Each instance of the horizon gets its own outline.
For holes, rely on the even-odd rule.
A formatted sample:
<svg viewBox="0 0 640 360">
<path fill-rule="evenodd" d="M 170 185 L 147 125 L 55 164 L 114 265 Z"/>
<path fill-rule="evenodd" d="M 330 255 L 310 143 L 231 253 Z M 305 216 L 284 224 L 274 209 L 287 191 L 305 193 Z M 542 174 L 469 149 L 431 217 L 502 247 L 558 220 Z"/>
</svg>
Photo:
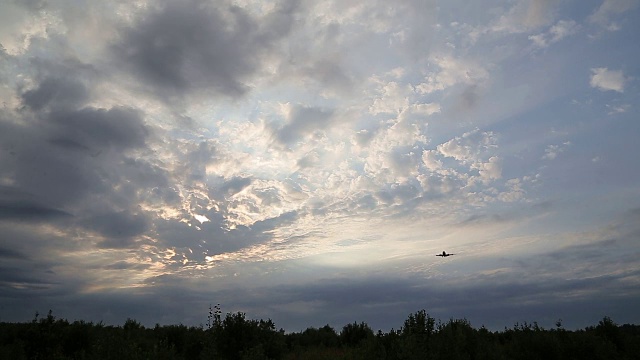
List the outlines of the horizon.
<svg viewBox="0 0 640 360">
<path fill-rule="evenodd" d="M 445 325 L 451 322 L 465 322 L 470 328 L 478 330 L 483 329 L 495 333 L 516 329 L 520 329 L 528 327 L 534 327 L 540 330 L 547 331 L 554 331 L 561 329 L 564 331 L 581 331 L 593 329 L 603 322 L 609 322 L 617 327 L 634 326 L 640 326 L 640 324 L 628 323 L 618 323 L 613 319 L 606 315 L 595 323 L 582 327 L 570 328 L 566 327 L 562 319 L 557 319 L 552 326 L 544 326 L 535 320 L 525 320 L 516 322 L 510 325 L 497 329 L 492 329 L 482 325 L 473 324 L 465 318 L 461 318 L 451 317 L 447 319 L 433 318 L 424 308 L 406 315 L 402 321 L 402 325 L 397 327 L 392 327 L 386 330 L 373 328 L 365 321 L 352 321 L 339 326 L 335 326 L 327 323 L 322 325 L 314 326 L 310 326 L 296 330 L 288 330 L 281 327 L 277 326 L 277 322 L 270 318 L 265 319 L 253 318 L 243 312 L 227 313 L 220 312 L 221 322 L 225 320 L 226 317 L 241 314 L 243 318 L 249 321 L 271 321 L 274 325 L 274 331 L 282 331 L 286 334 L 302 333 L 306 330 L 311 329 L 319 329 L 329 326 L 337 334 L 350 325 L 359 325 L 364 324 L 375 333 L 381 332 L 384 334 L 388 334 L 393 331 L 402 331 L 404 323 L 410 316 L 414 316 L 423 311 L 427 317 L 434 320 L 435 330 L 440 325 Z M 152 329 L 158 327 L 162 327 L 183 326 L 187 328 L 192 328 L 201 329 L 205 331 L 210 330 L 213 326 L 213 316 L 204 323 L 193 325 L 179 323 L 171 324 L 161 324 L 157 323 L 150 325 L 146 325 L 133 318 L 128 317 L 121 323 L 106 323 L 102 321 L 86 321 L 82 319 L 69 319 L 57 316 L 50 310 L 46 315 L 44 313 L 36 312 L 31 320 L 27 321 L 4 321 L 0 318 L 0 324 L 35 324 L 45 322 L 50 318 L 53 322 L 61 321 L 65 321 L 69 324 L 80 323 L 111 327 L 124 327 L 129 323 L 134 323 L 146 329 Z M 212 315 L 215 308 L 211 307 Z"/>
<path fill-rule="evenodd" d="M 221 304 L 223 313 L 245 312 L 252 319 L 269 318 L 286 331 L 364 321 L 376 330 L 396 329 L 409 314 L 423 309 L 436 319 L 465 318 L 474 326 L 495 330 L 532 320 L 549 329 L 560 318 L 567 329 L 581 329 L 607 316 L 620 324 L 640 324 L 640 164 L 638 160 L 640 52 L 640 0 L 490 0 L 477 5 L 461 1 L 410 0 L 387 2 L 281 0 L 95 1 L 32 0 L 2 2 L 0 11 L 0 321 L 28 321 L 50 309 L 60 318 L 121 324 L 129 317 L 144 324 L 205 324 L 209 304 Z M 456 256 L 436 257 L 444 251 Z"/>
</svg>

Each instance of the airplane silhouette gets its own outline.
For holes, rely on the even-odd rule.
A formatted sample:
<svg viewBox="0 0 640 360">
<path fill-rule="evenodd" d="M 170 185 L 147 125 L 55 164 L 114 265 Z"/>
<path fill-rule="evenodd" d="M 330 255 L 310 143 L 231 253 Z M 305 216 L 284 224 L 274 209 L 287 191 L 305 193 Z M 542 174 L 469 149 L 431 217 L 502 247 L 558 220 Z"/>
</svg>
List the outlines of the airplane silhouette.
<svg viewBox="0 0 640 360">
<path fill-rule="evenodd" d="M 443 254 L 437 254 L 436 256 L 446 257 L 454 255 L 457 255 L 455 254 L 450 254 L 452 253 L 447 254 L 444 250 L 442 253 Z"/>
</svg>

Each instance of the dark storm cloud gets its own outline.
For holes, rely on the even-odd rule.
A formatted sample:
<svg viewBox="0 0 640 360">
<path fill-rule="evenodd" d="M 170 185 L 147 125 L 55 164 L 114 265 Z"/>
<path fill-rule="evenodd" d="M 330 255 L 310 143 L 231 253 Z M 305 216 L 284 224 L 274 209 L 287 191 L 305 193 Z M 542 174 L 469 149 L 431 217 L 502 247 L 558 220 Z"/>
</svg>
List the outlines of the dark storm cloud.
<svg viewBox="0 0 640 360">
<path fill-rule="evenodd" d="M 23 103 L 31 109 L 37 111 L 42 109 L 49 105 L 52 105 L 57 108 L 74 108 L 81 104 L 85 103 L 89 99 L 88 90 L 84 84 L 72 78 L 63 78 L 47 77 L 34 89 L 26 91 L 21 95 Z"/>
<path fill-rule="evenodd" d="M 83 225 L 87 228 L 97 232 L 106 238 L 106 239 L 98 244 L 99 247 L 106 248 L 124 248 L 134 246 L 135 237 L 141 235 L 149 229 L 149 220 L 143 216 L 122 211 L 100 215 L 88 218 L 83 221 Z"/>
<path fill-rule="evenodd" d="M 186 321 L 197 324 L 206 316 L 206 308 L 209 303 L 221 303 L 223 312 L 244 311 L 249 318 L 272 318 L 278 326 L 290 331 L 299 331 L 311 326 L 321 326 L 327 323 L 337 328 L 354 321 L 365 321 L 375 329 L 399 328 L 409 313 L 425 308 L 430 315 L 445 321 L 451 317 L 465 317 L 475 326 L 485 325 L 494 330 L 520 322 L 538 320 L 542 326 L 550 326 L 561 317 L 567 327 L 583 326 L 608 315 L 615 319 L 623 315 L 612 307 L 602 305 L 603 301 L 629 307 L 623 300 L 607 294 L 606 290 L 596 293 L 589 299 L 561 296 L 569 291 L 589 290 L 605 284 L 613 279 L 600 279 L 595 282 L 576 281 L 568 286 L 560 282 L 544 285 L 514 283 L 499 285 L 484 283 L 469 287 L 449 286 L 439 281 L 414 279 L 398 279 L 372 278 L 360 280 L 350 279 L 338 279 L 321 281 L 299 286 L 280 286 L 273 288 L 247 288 L 237 287 L 216 292 L 208 292 L 184 285 L 186 280 L 176 275 L 155 278 L 151 287 L 145 289 L 144 294 L 93 294 L 88 296 L 97 299 L 104 296 L 111 300 L 91 302 L 94 306 L 92 310 L 84 303 L 78 303 L 81 311 L 86 312 L 89 319 L 115 321 L 111 315 L 105 316 L 104 312 L 107 308 L 121 316 L 123 321 L 132 310 L 138 310 L 136 319 L 152 326 L 156 322 L 176 323 Z M 306 311 L 291 311 L 292 306 L 302 306 Z M 148 307 L 143 311 L 137 307 L 146 300 Z M 593 320 L 583 320 L 585 310 Z"/>
<path fill-rule="evenodd" d="M 15 179 L 15 185 L 13 191 L 18 192 L 50 207 L 63 208 L 65 204 L 78 198 L 87 186 L 83 180 L 86 176 L 84 170 L 78 167 L 73 156 L 69 156 L 65 159 L 60 151 L 56 151 L 43 136 L 46 136 L 45 129 L 32 122 L 27 125 L 17 125 L 8 120 L 0 119 L 0 144 L 1 142 L 10 156 L 0 156 L 0 174 L 7 176 L 8 175 Z"/>
<path fill-rule="evenodd" d="M 0 305 L 8 299 L 19 299 L 54 292 L 61 287 L 60 279 L 52 271 L 53 267 L 60 264 L 57 254 L 61 251 L 73 248 L 67 239 L 62 239 L 53 234 L 49 234 L 36 224 L 14 223 L 2 221 L 0 225 L 0 241 L 2 245 L 0 252 L 1 263 L 0 268 Z M 72 279 L 68 279 L 67 284 L 73 283 Z M 65 245 L 61 240 L 68 242 Z M 48 224 L 46 228 L 51 228 Z"/>
<path fill-rule="evenodd" d="M 258 312 L 265 307 L 273 309 L 269 316 L 286 329 L 298 330 L 327 323 L 338 326 L 355 321 L 365 321 L 373 327 L 387 330 L 391 327 L 398 327 L 410 312 L 426 309 L 431 315 L 445 320 L 451 317 L 467 317 L 475 326 L 485 325 L 493 329 L 509 326 L 517 322 L 539 320 L 543 326 L 549 326 L 559 318 L 564 318 L 566 326 L 583 326 L 585 311 L 591 311 L 595 321 L 605 315 L 626 317 L 625 313 L 615 309 L 611 304 L 625 301 L 617 289 L 626 282 L 623 276 L 606 276 L 594 278 L 566 280 L 558 279 L 550 280 L 516 281 L 504 279 L 473 279 L 466 283 L 449 284 L 445 281 L 436 279 L 402 278 L 335 279 L 294 286 L 283 286 L 272 289 L 253 290 L 257 293 L 266 292 L 259 302 L 246 294 L 232 294 L 233 306 L 249 309 Z M 294 315 L 280 307 L 295 303 L 309 304 L 306 312 Z M 639 297 L 640 292 L 631 290 L 632 296 Z M 637 270 L 632 276 L 638 276 Z"/>
<path fill-rule="evenodd" d="M 81 144 L 73 140 L 64 138 L 51 138 L 48 142 L 52 145 L 68 150 L 86 152 L 92 150 L 84 144 Z M 96 152 L 95 154 L 96 156 L 100 153 Z"/>
<path fill-rule="evenodd" d="M 12 249 L 0 247 L 0 258 L 26 260 L 27 256 L 24 254 L 18 251 L 16 251 Z"/>
<path fill-rule="evenodd" d="M 69 213 L 56 209 L 29 202 L 22 201 L 12 202 L 7 202 L 0 200 L 0 221 L 5 220 L 45 220 L 71 216 Z"/>
<path fill-rule="evenodd" d="M 23 263 L 24 267 L 22 271 L 26 273 L 33 272 L 39 269 L 51 270 L 50 266 L 59 260 L 52 254 L 60 252 L 77 250 L 76 242 L 56 234 L 51 234 L 52 224 L 38 224 L 23 222 L 11 221 L 0 221 L 0 240 L 4 249 L 9 249 L 25 256 L 24 260 L 29 260 Z M 15 260 L 21 260 L 19 255 Z"/>
<path fill-rule="evenodd" d="M 83 199 L 85 195 L 113 192 L 114 185 L 121 181 L 126 166 L 121 165 L 126 156 L 123 151 L 129 149 L 145 147 L 149 132 L 138 111 L 128 108 L 101 109 L 97 108 L 85 108 L 78 110 L 60 110 L 35 114 L 36 120 L 27 115 L 24 119 L 15 120 L 10 118 L 0 119 L 0 141 L 3 145 L 4 155 L 0 157 L 0 175 L 7 175 L 14 179 L 16 185 L 14 190 L 24 192 L 43 206 L 65 211 L 67 206 Z"/>
<path fill-rule="evenodd" d="M 44 221 L 53 220 L 71 217 L 73 215 L 59 209 L 45 205 L 39 202 L 32 193 L 22 191 L 19 187 L 13 186 L 0 186 L 0 221 Z"/>
<path fill-rule="evenodd" d="M 50 276 L 51 259 L 59 259 L 57 255 L 69 251 L 84 251 L 95 244 L 83 238 L 85 234 L 98 235 L 96 247 L 101 248 L 131 249 L 140 245 L 144 235 L 152 226 L 150 215 L 137 206 L 146 200 L 156 206 L 179 202 L 174 191 L 170 191 L 172 183 L 162 163 L 139 155 L 149 151 L 148 144 L 155 140 L 153 130 L 147 123 L 143 111 L 126 105 L 103 108 L 89 105 L 94 98 L 94 88 L 105 80 L 104 73 L 67 55 L 57 60 L 55 54 L 47 53 L 44 40 L 30 43 L 29 61 L 20 62 L 18 58 L 11 58 L 15 66 L 22 64 L 29 65 L 26 73 L 31 76 L 28 87 L 19 81 L 14 89 L 16 97 L 21 103 L 17 109 L 0 109 L 0 178 L 13 184 L 0 188 L 0 223 L 2 227 L 2 240 L 14 253 L 5 253 L 13 260 L 26 260 L 6 269 L 0 280 L 10 282 L 7 289 L 19 296 L 32 296 L 18 285 L 11 285 L 12 272 L 35 278 Z M 55 285 L 51 290 L 75 292 L 86 281 L 85 277 L 66 274 L 61 277 L 67 286 Z M 56 265 L 64 268 L 72 265 L 63 262 Z M 29 257 L 23 259 L 16 254 L 24 254 Z"/>
<path fill-rule="evenodd" d="M 173 220 L 154 219 L 153 236 L 157 241 L 156 246 L 163 248 L 175 248 L 178 254 L 195 263 L 205 263 L 205 257 L 227 253 L 232 253 L 255 245 L 264 243 L 272 239 L 272 230 L 292 223 L 297 220 L 299 216 L 297 212 L 287 212 L 275 217 L 255 222 L 250 226 L 239 225 L 230 230 L 226 215 L 225 204 L 220 204 L 223 209 L 200 209 L 197 213 L 205 216 L 210 220 L 203 223 L 195 221 L 191 225 Z M 178 262 L 169 264 L 173 268 L 181 268 L 182 264 Z M 152 277 L 149 281 L 155 281 Z"/>
<path fill-rule="evenodd" d="M 39 290 L 34 289 L 30 291 L 30 296 L 17 296 L 13 290 L 9 293 L 0 293 L 0 299 L 2 303 L 0 307 L 0 317 L 2 321 L 27 321 L 33 319 L 34 313 L 38 311 L 42 314 L 52 308 L 54 316 L 71 320 L 79 320 L 101 322 L 110 325 L 122 325 L 127 319 L 132 317 L 146 326 L 152 327 L 156 324 L 169 325 L 182 324 L 195 326 L 206 323 L 209 304 L 214 302 L 218 296 L 214 296 L 205 289 L 199 288 L 192 289 L 185 285 L 191 282 L 187 279 L 179 279 L 175 284 L 170 282 L 160 286 L 151 286 L 135 289 L 113 289 L 106 291 L 98 291 L 78 293 L 71 297 L 67 294 L 51 294 L 51 290 L 46 288 L 46 284 L 42 284 Z"/>
<path fill-rule="evenodd" d="M 35 84 L 28 90 L 16 88 L 23 107 L 15 112 L 0 112 L 0 138 L 5 156 L 0 156 L 0 175 L 10 176 L 15 183 L 13 192 L 22 192 L 27 197 L 14 199 L 12 211 L 31 210 L 31 217 L 59 214 L 55 211 L 67 211 L 67 207 L 84 200 L 87 195 L 98 196 L 107 202 L 110 196 L 99 196 L 112 193 L 119 183 L 134 180 L 141 186 L 150 176 L 139 175 L 136 179 L 130 179 L 136 172 L 159 171 L 138 165 L 136 171 L 131 171 L 127 161 L 126 150 L 146 148 L 151 132 L 144 119 L 144 114 L 136 109 L 124 106 L 101 108 L 86 106 L 93 91 L 90 85 L 99 80 L 94 68 L 71 58 L 55 62 L 35 56 L 29 62 L 35 73 L 33 80 Z M 10 208 L 6 205 L 2 214 L 8 216 Z"/>
<path fill-rule="evenodd" d="M 134 238 L 128 237 L 109 237 L 97 243 L 96 246 L 101 249 L 130 249 L 139 247 L 140 244 Z"/>
<path fill-rule="evenodd" d="M 140 112 L 134 109 L 125 107 L 118 107 L 110 109 L 86 108 L 70 112 L 64 111 L 52 113 L 48 122 L 55 126 L 52 130 L 58 145 L 66 140 L 71 143 L 85 145 L 93 149 L 115 147 L 121 150 L 144 146 L 149 132 L 144 123 Z"/>
<path fill-rule="evenodd" d="M 93 87 L 106 75 L 92 64 L 85 63 L 68 54 L 61 55 L 47 52 L 68 51 L 66 38 L 51 34 L 53 39 L 47 39 L 55 43 L 62 48 L 49 48 L 52 44 L 42 38 L 33 38 L 30 45 L 29 52 L 22 57 L 8 57 L 7 61 L 32 79 L 33 83 L 18 81 L 16 85 L 16 90 L 24 105 L 36 111 L 44 110 L 48 107 L 55 109 L 75 109 L 83 105 L 93 97 Z"/>
<path fill-rule="evenodd" d="M 158 6 L 150 6 L 148 12 L 141 15 L 134 24 L 122 31 L 121 41 L 113 46 L 114 53 L 118 61 L 163 98 L 181 97 L 194 90 L 211 89 L 220 94 L 236 97 L 245 93 L 250 88 L 245 82 L 262 68 L 261 59 L 274 47 L 274 43 L 289 32 L 296 7 L 296 1 L 283 2 L 274 12 L 263 18 L 256 18 L 243 9 L 223 2 L 214 3 L 196 0 L 178 3 L 167 1 Z"/>
<path fill-rule="evenodd" d="M 10 287 L 14 284 L 19 284 L 36 290 L 42 288 L 50 288 L 51 283 L 38 277 L 37 271 L 29 272 L 24 272 L 22 268 L 0 266 L 0 287 L 4 288 L 6 287 Z"/>
<path fill-rule="evenodd" d="M 271 231 L 280 227 L 293 223 L 298 217 L 298 213 L 294 211 L 287 212 L 275 217 L 255 222 L 250 226 L 238 226 L 234 229 L 230 230 L 220 230 L 220 226 L 213 221 L 202 224 L 202 228 L 207 239 L 205 247 L 209 251 L 209 255 L 221 254 L 228 252 L 232 252 L 258 244 L 266 242 L 272 238 Z"/>
</svg>

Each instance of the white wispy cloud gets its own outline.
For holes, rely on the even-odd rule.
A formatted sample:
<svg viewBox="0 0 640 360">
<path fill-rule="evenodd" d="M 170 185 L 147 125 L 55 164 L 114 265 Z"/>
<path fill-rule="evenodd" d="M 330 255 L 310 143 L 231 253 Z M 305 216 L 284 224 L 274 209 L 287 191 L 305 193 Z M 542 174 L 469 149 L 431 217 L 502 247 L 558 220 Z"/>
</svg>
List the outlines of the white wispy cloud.
<svg viewBox="0 0 640 360">
<path fill-rule="evenodd" d="M 547 25 L 553 22 L 555 16 L 555 12 L 558 1 L 554 0 L 521 0 L 516 2 L 507 12 L 503 14 L 491 25 L 490 30 L 496 32 L 501 32 L 516 33 L 527 32 Z"/>
<path fill-rule="evenodd" d="M 637 0 L 604 0 L 600 6 L 589 16 L 588 20 L 593 23 L 603 26 L 612 31 L 619 30 L 619 26 L 612 20 L 617 16 L 635 8 L 640 4 Z"/>
<path fill-rule="evenodd" d="M 558 42 L 566 37 L 576 34 L 580 28 L 580 27 L 575 21 L 571 20 L 560 20 L 556 24 L 552 26 L 545 32 L 535 35 L 530 35 L 529 38 L 537 47 L 543 48 L 547 47 L 552 44 Z"/>
<path fill-rule="evenodd" d="M 559 154 L 563 152 L 571 145 L 571 141 L 568 141 L 561 144 L 555 145 L 548 145 L 545 150 L 545 154 L 542 157 L 542 159 L 551 160 L 553 160 L 557 158 Z"/>
<path fill-rule="evenodd" d="M 630 110 L 631 106 L 630 104 L 611 105 L 607 104 L 607 108 L 611 109 L 610 110 L 608 114 L 611 115 L 616 114 L 620 114 L 625 113 Z"/>
</svg>

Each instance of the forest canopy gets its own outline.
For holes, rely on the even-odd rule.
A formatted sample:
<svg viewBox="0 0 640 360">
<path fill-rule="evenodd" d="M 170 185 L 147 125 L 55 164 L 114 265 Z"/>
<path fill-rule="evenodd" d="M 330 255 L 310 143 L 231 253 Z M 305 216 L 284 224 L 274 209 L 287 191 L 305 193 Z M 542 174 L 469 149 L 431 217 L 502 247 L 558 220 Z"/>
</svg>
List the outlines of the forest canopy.
<svg viewBox="0 0 640 360">
<path fill-rule="evenodd" d="M 206 325 L 201 326 L 167 325 L 148 328 L 133 319 L 128 319 L 120 326 L 56 318 L 51 311 L 43 318 L 38 313 L 30 323 L 0 323 L 0 359 L 229 359 L 417 359 L 640 359 L 640 326 L 631 324 L 619 325 L 606 316 L 598 324 L 577 330 L 566 330 L 560 319 L 554 329 L 541 328 L 536 322 L 516 324 L 511 328 L 493 332 L 483 327 L 475 328 L 465 319 L 435 320 L 424 309 L 408 315 L 400 329 L 374 332 L 365 322 L 345 324 L 340 330 L 327 325 L 319 328 L 310 327 L 303 331 L 286 333 L 271 320 L 249 320 L 244 312 L 228 313 L 223 317 L 218 305 L 210 310 Z"/>
</svg>

